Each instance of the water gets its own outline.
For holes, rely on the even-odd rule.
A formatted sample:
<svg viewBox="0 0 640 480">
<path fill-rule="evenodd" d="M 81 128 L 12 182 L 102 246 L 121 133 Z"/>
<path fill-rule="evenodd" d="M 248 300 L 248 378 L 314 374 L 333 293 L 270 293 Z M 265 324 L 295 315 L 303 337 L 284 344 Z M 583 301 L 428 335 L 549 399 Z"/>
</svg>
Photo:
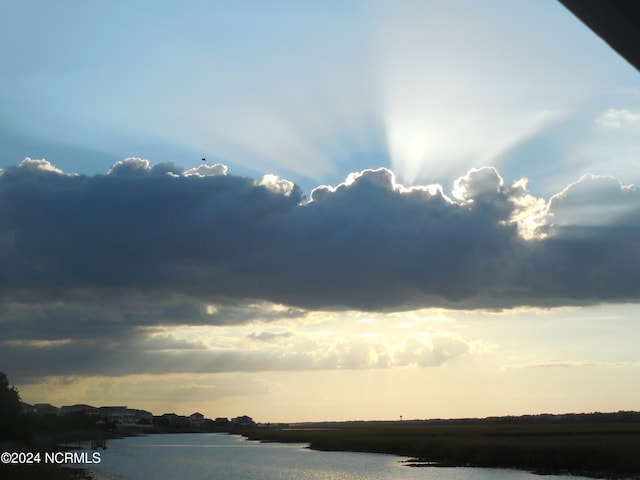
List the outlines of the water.
<svg viewBox="0 0 640 480">
<path fill-rule="evenodd" d="M 501 469 L 413 467 L 402 466 L 403 458 L 390 455 L 344 452 L 320 452 L 306 449 L 304 444 L 260 443 L 225 434 L 170 434 L 135 437 L 109 441 L 107 450 L 101 451 L 101 464 L 91 466 L 91 470 L 115 480 L 214 480 L 218 479 L 231 480 L 457 480 L 576 480 L 586 477 L 539 476 L 524 472 Z"/>
</svg>

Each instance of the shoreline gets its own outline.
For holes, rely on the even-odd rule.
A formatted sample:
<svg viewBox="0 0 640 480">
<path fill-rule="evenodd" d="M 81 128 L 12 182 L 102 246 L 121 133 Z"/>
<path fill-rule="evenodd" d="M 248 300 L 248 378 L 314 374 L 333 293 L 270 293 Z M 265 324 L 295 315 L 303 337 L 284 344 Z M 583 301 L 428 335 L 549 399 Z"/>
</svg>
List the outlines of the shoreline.
<svg viewBox="0 0 640 480">
<path fill-rule="evenodd" d="M 551 475 L 573 477 L 584 477 L 596 480 L 600 479 L 615 480 L 640 480 L 640 475 L 633 475 L 623 474 L 617 475 L 606 472 L 578 471 L 543 469 L 535 469 L 531 470 L 510 466 L 487 466 L 464 464 L 458 464 L 426 460 L 416 458 L 400 461 L 404 466 L 412 468 L 495 468 L 525 472 L 541 476 L 547 476 Z"/>
<path fill-rule="evenodd" d="M 640 480 L 640 462 L 635 445 L 640 444 L 640 423 L 574 424 L 501 424 L 439 423 L 418 422 L 413 424 L 379 424 L 335 426 L 331 429 L 254 429 L 239 433 L 249 440 L 286 443 L 305 443 L 309 449 L 323 451 L 345 451 L 390 454 L 405 458 L 402 465 L 413 468 L 440 467 L 501 468 L 523 471 L 541 475 L 556 475 L 579 476 L 597 479 L 602 478 Z"/>
</svg>

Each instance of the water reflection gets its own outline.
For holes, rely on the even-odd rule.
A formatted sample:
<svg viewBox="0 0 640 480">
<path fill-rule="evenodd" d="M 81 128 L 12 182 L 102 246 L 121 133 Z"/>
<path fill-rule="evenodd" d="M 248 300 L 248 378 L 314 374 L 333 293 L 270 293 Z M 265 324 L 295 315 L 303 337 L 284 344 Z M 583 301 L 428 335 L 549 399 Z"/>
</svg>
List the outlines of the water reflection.
<svg viewBox="0 0 640 480">
<path fill-rule="evenodd" d="M 248 480 L 462 480 L 568 480 L 563 476 L 539 476 L 524 472 L 501 469 L 414 467 L 403 466 L 404 458 L 391 455 L 345 452 L 320 452 L 307 449 L 304 444 L 260 443 L 246 440 L 241 437 L 222 434 L 169 434 L 127 438 L 109 441 L 107 450 L 102 453 L 102 462 L 91 469 L 112 479 L 133 480 L 146 480 L 150 478 L 158 480 L 203 480 L 207 479 Z M 586 477 L 569 477 L 574 480 Z"/>
</svg>

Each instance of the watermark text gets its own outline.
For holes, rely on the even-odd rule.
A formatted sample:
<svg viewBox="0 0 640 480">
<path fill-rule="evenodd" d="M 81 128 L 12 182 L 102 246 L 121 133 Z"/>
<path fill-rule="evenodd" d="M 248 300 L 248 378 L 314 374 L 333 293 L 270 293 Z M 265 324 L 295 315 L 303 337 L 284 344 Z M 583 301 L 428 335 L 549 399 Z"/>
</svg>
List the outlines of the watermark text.
<svg viewBox="0 0 640 480">
<path fill-rule="evenodd" d="M 101 452 L 73 451 L 58 451 L 56 452 L 2 452 L 0 455 L 0 461 L 4 464 L 38 464 L 42 463 L 49 464 L 97 464 L 101 463 Z"/>
</svg>

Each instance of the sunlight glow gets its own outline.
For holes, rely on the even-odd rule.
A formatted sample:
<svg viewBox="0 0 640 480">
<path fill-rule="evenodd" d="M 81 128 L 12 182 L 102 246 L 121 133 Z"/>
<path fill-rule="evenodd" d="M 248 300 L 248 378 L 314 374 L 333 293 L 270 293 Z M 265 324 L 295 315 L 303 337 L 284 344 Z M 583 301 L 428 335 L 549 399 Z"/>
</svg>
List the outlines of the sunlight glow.
<svg viewBox="0 0 640 480">
<path fill-rule="evenodd" d="M 208 304 L 205 306 L 205 310 L 208 315 L 215 315 L 217 312 L 218 314 L 218 308 L 216 305 Z"/>
<path fill-rule="evenodd" d="M 58 340 L 12 340 L 0 341 L 0 343 L 10 346 L 22 346 L 42 348 L 54 347 L 72 344 L 74 341 L 70 339 L 60 339 Z"/>
<path fill-rule="evenodd" d="M 413 327 L 415 324 L 413 322 L 409 321 L 404 321 L 406 322 L 397 323 L 395 327 L 399 329 L 407 329 Z"/>
</svg>

